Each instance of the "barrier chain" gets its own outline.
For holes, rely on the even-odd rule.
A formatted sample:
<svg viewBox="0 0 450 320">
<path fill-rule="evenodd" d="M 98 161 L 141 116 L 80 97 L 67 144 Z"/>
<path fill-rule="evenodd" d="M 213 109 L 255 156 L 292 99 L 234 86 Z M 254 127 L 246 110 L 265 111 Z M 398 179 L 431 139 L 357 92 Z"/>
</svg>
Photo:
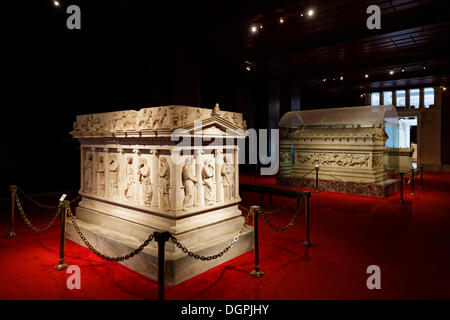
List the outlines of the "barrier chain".
<svg viewBox="0 0 450 320">
<path fill-rule="evenodd" d="M 296 202 L 298 203 L 298 201 L 303 197 L 301 196 L 298 197 L 294 199 L 295 200 L 289 202 L 285 205 L 276 209 L 264 212 L 266 213 L 264 214 L 273 214 L 283 210 L 289 207 Z M 298 205 L 298 209 L 300 206 L 301 205 Z"/>
<path fill-rule="evenodd" d="M 61 212 L 61 208 L 59 207 L 55 207 L 57 208 L 57 212 L 47 226 L 46 226 L 42 228 L 38 228 L 34 226 L 33 225 L 26 215 L 24 211 L 18 195 L 16 193 L 16 203 L 20 213 L 28 227 L 29 227 L 36 232 L 40 233 L 45 231 L 49 229 L 54 223 L 57 219 Z"/>
<path fill-rule="evenodd" d="M 240 231 L 239 232 L 230 243 L 223 250 L 218 253 L 214 255 L 208 256 L 204 256 L 196 254 L 188 249 L 184 246 L 172 235 L 169 236 L 171 240 L 182 252 L 186 254 L 190 257 L 203 261 L 208 261 L 216 259 L 223 256 L 226 253 L 230 250 L 239 239 L 241 235 L 246 228 L 249 220 L 253 213 L 253 211 L 249 211 L 249 212 L 246 217 L 242 227 Z"/>
<path fill-rule="evenodd" d="M 59 206 L 56 206 L 43 204 L 35 200 L 28 195 L 22 190 L 24 189 L 19 188 L 18 189 L 22 194 L 25 198 L 37 206 L 41 207 L 42 208 L 54 210 L 59 208 Z"/>
<path fill-rule="evenodd" d="M 295 222 L 301 210 L 301 206 L 299 205 L 293 217 L 289 223 L 284 227 L 280 228 L 277 227 L 266 217 L 267 213 L 264 213 L 261 209 L 261 215 L 266 223 L 273 229 L 276 231 L 285 231 L 291 228 L 292 226 Z M 295 200 L 297 200 L 302 197 L 299 197 Z"/>
<path fill-rule="evenodd" d="M 76 231 L 86 246 L 95 254 L 99 257 L 105 260 L 114 262 L 127 260 L 142 252 L 145 247 L 152 241 L 154 237 L 153 233 L 149 236 L 147 240 L 136 249 L 128 254 L 123 256 L 115 257 L 111 257 L 104 254 L 95 249 L 85 237 L 76 222 L 76 220 L 69 206 L 67 206 L 67 212 Z"/>
</svg>

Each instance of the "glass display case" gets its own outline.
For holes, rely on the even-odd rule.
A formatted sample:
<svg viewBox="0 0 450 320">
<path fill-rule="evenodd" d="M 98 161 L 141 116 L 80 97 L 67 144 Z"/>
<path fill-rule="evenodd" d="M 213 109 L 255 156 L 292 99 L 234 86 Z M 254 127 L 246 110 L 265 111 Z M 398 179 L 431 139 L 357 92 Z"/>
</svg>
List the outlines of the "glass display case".
<svg viewBox="0 0 450 320">
<path fill-rule="evenodd" d="M 340 189 L 336 191 L 386 196 L 386 186 L 394 183 L 393 174 L 402 170 L 402 153 L 399 148 L 399 121 L 395 106 L 369 106 L 297 111 L 288 112 L 281 119 L 279 123 L 280 129 L 294 131 L 284 135 L 281 151 L 280 159 L 289 161 L 289 157 L 283 157 L 282 153 L 288 153 L 287 146 L 291 147 L 295 154 L 293 164 L 289 172 L 282 171 L 280 182 L 286 177 L 289 183 L 302 186 L 314 184 L 317 170 L 319 174 L 319 181 L 324 189 L 327 183 L 329 188 Z M 280 166 L 287 168 L 282 162 Z M 287 138 L 291 144 L 286 143 Z"/>
</svg>

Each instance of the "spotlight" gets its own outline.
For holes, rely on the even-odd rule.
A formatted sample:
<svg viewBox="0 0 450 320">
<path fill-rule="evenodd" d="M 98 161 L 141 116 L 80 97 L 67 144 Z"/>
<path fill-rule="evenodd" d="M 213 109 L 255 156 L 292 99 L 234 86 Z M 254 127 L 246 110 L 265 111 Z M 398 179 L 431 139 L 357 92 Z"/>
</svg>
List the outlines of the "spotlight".
<svg viewBox="0 0 450 320">
<path fill-rule="evenodd" d="M 360 97 L 363 98 L 364 96 L 364 94 L 361 94 Z"/>
<path fill-rule="evenodd" d="M 300 13 L 300 16 L 303 17 L 305 15 L 302 13 Z"/>
<path fill-rule="evenodd" d="M 367 78 L 369 77 L 369 74 L 365 74 L 364 77 Z"/>
<path fill-rule="evenodd" d="M 252 33 L 256 33 L 258 29 L 256 25 L 252 25 L 251 27 L 251 31 Z"/>
<path fill-rule="evenodd" d="M 282 17 L 279 18 L 279 23 L 282 24 L 285 22 L 284 18 Z"/>
<path fill-rule="evenodd" d="M 311 16 L 310 17 L 314 15 L 314 10 L 313 9 L 309 9 L 307 13 L 309 15 L 307 16 Z"/>
<path fill-rule="evenodd" d="M 424 70 L 426 70 L 426 66 L 424 64 L 423 69 Z"/>
<path fill-rule="evenodd" d="M 53 3 L 53 4 L 55 7 L 59 7 L 60 6 L 60 2 L 56 0 L 54 0 Z"/>
<path fill-rule="evenodd" d="M 447 87 L 445 86 L 443 86 L 442 89 L 443 92 L 447 91 Z"/>
<path fill-rule="evenodd" d="M 405 70 L 402 66 L 401 72 L 405 72 Z"/>
<path fill-rule="evenodd" d="M 345 78 L 342 76 L 340 76 L 340 80 L 343 80 Z"/>
<path fill-rule="evenodd" d="M 251 67 L 248 65 L 244 68 L 248 71 L 251 71 Z"/>
<path fill-rule="evenodd" d="M 322 78 L 322 82 L 326 82 L 327 80 L 325 77 L 323 80 Z"/>
<path fill-rule="evenodd" d="M 394 70 L 390 70 L 389 73 L 391 75 L 395 74 L 394 73 Z"/>
<path fill-rule="evenodd" d="M 259 24 L 259 29 L 263 29 L 263 24 L 261 24 L 263 23 Z"/>
</svg>

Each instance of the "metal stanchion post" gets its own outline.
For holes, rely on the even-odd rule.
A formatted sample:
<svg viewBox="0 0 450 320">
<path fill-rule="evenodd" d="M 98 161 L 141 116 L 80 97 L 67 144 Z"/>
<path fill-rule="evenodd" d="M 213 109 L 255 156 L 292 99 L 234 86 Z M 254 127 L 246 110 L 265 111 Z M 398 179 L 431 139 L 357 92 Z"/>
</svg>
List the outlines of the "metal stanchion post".
<svg viewBox="0 0 450 320">
<path fill-rule="evenodd" d="M 11 192 L 11 213 L 10 228 L 7 238 L 15 237 L 16 235 L 15 231 L 14 233 L 14 229 L 15 209 L 15 205 L 16 195 L 18 187 L 14 185 L 13 185 L 9 187 L 9 189 Z"/>
<path fill-rule="evenodd" d="M 319 189 L 318 183 L 319 185 L 319 166 L 317 163 L 315 166 L 316 177 L 315 186 L 315 192 L 319 192 L 318 187 Z"/>
<path fill-rule="evenodd" d="M 420 190 L 423 190 L 423 165 L 421 165 L 420 168 Z"/>
<path fill-rule="evenodd" d="M 315 244 L 311 242 L 310 237 L 310 214 L 309 201 L 311 193 L 310 195 L 309 191 L 306 195 L 305 204 L 305 208 L 306 226 L 306 240 L 301 244 L 307 247 L 311 247 Z"/>
<path fill-rule="evenodd" d="M 170 236 L 170 232 L 164 231 L 166 232 L 154 232 L 154 238 L 155 240 L 158 244 L 158 300 L 164 300 L 165 278 L 165 243 L 169 240 Z"/>
<path fill-rule="evenodd" d="M 259 251 L 258 230 L 258 217 L 260 213 L 261 208 L 258 206 L 251 206 L 249 211 L 253 213 L 254 241 L 254 270 L 250 272 L 250 276 L 252 276 L 258 278 L 262 277 L 265 273 L 260 270 L 259 257 Z"/>
<path fill-rule="evenodd" d="M 400 202 L 402 205 L 404 201 L 403 198 L 403 189 L 404 173 L 402 172 L 400 172 Z"/>
<path fill-rule="evenodd" d="M 411 170 L 411 195 L 415 195 L 414 189 L 415 181 L 415 171 L 413 167 Z"/>
<path fill-rule="evenodd" d="M 61 223 L 60 244 L 60 253 L 58 263 L 55 267 L 56 270 L 60 271 L 64 269 L 68 266 L 65 262 L 65 244 L 66 228 L 67 208 L 69 207 L 70 203 L 69 201 L 65 200 L 61 201 L 60 201 L 59 207 L 58 210 L 63 210 L 62 214 L 61 215 Z"/>
</svg>

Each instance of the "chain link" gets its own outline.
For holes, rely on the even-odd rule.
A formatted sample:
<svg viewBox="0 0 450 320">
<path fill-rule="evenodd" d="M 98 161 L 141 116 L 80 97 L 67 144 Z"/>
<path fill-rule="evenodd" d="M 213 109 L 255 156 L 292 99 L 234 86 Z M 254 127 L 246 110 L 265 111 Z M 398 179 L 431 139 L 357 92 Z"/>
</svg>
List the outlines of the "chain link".
<svg viewBox="0 0 450 320">
<path fill-rule="evenodd" d="M 240 209 L 245 211 L 248 212 L 250 211 L 250 208 L 248 208 L 239 204 L 238 205 L 238 206 Z"/>
<path fill-rule="evenodd" d="M 18 188 L 18 189 L 27 200 L 31 202 L 37 206 L 42 207 L 40 208 L 51 209 L 57 209 L 60 207 L 56 205 L 57 206 L 43 204 L 35 200 L 28 195 L 20 188 Z"/>
<path fill-rule="evenodd" d="M 297 200 L 302 198 L 302 196 L 297 197 L 295 200 L 289 202 L 285 205 L 276 209 L 264 212 L 266 213 L 264 214 L 271 214 L 276 213 L 283 210 L 287 208 L 296 202 Z"/>
<path fill-rule="evenodd" d="M 71 205 L 81 199 L 81 195 L 78 195 L 77 197 L 69 201 L 70 205 Z"/>
<path fill-rule="evenodd" d="M 147 239 L 138 248 L 126 255 L 117 257 L 111 257 L 104 254 L 95 249 L 85 237 L 76 222 L 76 220 L 69 206 L 67 208 L 67 212 L 76 231 L 86 246 L 95 254 L 99 257 L 107 261 L 117 262 L 127 260 L 142 252 L 145 247 L 152 241 L 154 237 L 152 233 Z"/>
<path fill-rule="evenodd" d="M 208 256 L 204 256 L 197 254 L 194 253 L 181 244 L 173 235 L 169 235 L 171 240 L 182 252 L 195 259 L 203 261 L 207 261 L 214 260 L 220 257 L 221 257 L 230 250 L 239 239 L 242 234 L 248 225 L 247 224 L 250 218 L 253 214 L 253 211 L 249 211 L 249 212 L 246 217 L 242 227 L 238 234 L 234 237 L 232 241 L 221 251 L 218 253 L 214 255 Z"/>
<path fill-rule="evenodd" d="M 285 227 L 281 228 L 276 227 L 266 216 L 267 212 L 266 215 L 262 210 L 260 211 L 261 215 L 266 223 L 273 229 L 276 231 L 285 231 L 291 228 L 295 222 L 301 210 L 301 205 L 299 205 L 293 217 L 289 223 Z M 298 197 L 296 200 L 299 199 Z"/>
<path fill-rule="evenodd" d="M 42 228 L 38 228 L 34 226 L 33 225 L 26 215 L 23 209 L 21 202 L 20 202 L 18 194 L 16 194 L 16 203 L 20 213 L 28 227 L 29 227 L 33 230 L 38 233 L 43 232 L 49 229 L 54 223 L 57 219 L 60 214 L 61 210 L 61 208 L 57 206 L 57 211 L 56 213 L 48 225 Z"/>
</svg>

